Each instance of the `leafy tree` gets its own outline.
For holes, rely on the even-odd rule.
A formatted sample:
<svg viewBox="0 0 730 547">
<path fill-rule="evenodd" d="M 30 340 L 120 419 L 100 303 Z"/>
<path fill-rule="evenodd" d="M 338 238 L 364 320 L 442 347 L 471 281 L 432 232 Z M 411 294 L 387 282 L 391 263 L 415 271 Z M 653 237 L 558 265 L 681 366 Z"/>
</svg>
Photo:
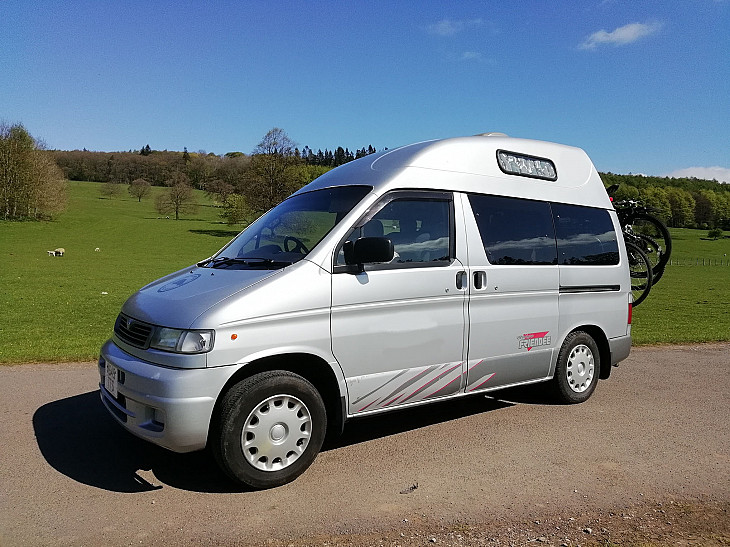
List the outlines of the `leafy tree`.
<svg viewBox="0 0 730 547">
<path fill-rule="evenodd" d="M 160 214 L 167 215 L 174 212 L 175 216 L 175 220 L 179 220 L 180 213 L 194 213 L 197 209 L 197 205 L 194 201 L 194 193 L 187 177 L 184 173 L 176 172 L 165 182 L 170 187 L 156 197 L 156 209 Z"/>
<path fill-rule="evenodd" d="M 297 189 L 297 182 L 294 169 L 298 162 L 293 152 L 295 145 L 283 129 L 273 128 L 264 137 L 254 150 L 250 160 L 249 175 L 244 191 L 247 203 L 251 210 L 256 213 L 261 213 L 276 205 Z"/>
<path fill-rule="evenodd" d="M 234 193 L 235 189 L 234 186 L 229 183 L 219 179 L 215 179 L 206 186 L 206 195 L 216 200 L 225 206 L 228 202 L 230 198 Z"/>
<path fill-rule="evenodd" d="M 121 193 L 121 189 L 119 184 L 111 181 L 104 184 L 100 187 L 100 192 L 101 196 L 106 198 L 111 199 L 120 195 Z"/>
<path fill-rule="evenodd" d="M 667 198 L 669 202 L 671 214 L 669 220 L 669 225 L 673 227 L 689 227 L 693 225 L 694 219 L 695 201 L 690 192 L 679 188 L 671 187 L 667 187 L 666 192 Z"/>
<path fill-rule="evenodd" d="M 725 230 L 730 229 L 730 192 L 716 192 L 717 201 L 716 206 L 717 207 L 715 220 L 716 226 L 720 227 Z"/>
<path fill-rule="evenodd" d="M 716 240 L 721 237 L 722 237 L 723 233 L 723 230 L 719 228 L 715 228 L 708 231 L 707 237 Z"/>
<path fill-rule="evenodd" d="M 223 211 L 220 217 L 224 218 L 229 225 L 242 223 L 252 217 L 253 214 L 247 204 L 245 197 L 239 194 L 231 194 L 225 203 Z"/>
<path fill-rule="evenodd" d="M 46 218 L 60 211 L 65 207 L 66 197 L 66 182 L 61 171 L 41 143 L 35 140 L 21 124 L 9 125 L 2 123 L 0 127 L 0 214 L 4 220 L 29 218 L 34 219 Z"/>
<path fill-rule="evenodd" d="M 149 194 L 151 190 L 151 186 L 148 181 L 142 178 L 138 178 L 133 181 L 129 186 L 128 190 L 130 194 L 138 199 L 138 202 L 141 202 L 141 199 Z"/>
<path fill-rule="evenodd" d="M 199 189 L 207 189 L 208 184 L 223 160 L 214 155 L 210 157 L 204 155 L 193 155 L 190 162 L 187 165 L 186 170 L 187 174 L 190 179 L 193 186 Z"/>
<path fill-rule="evenodd" d="M 716 218 L 718 206 L 718 200 L 715 192 L 708 190 L 701 190 L 693 195 L 696 203 L 695 210 L 695 220 L 698 226 L 713 226 Z"/>
<path fill-rule="evenodd" d="M 654 186 L 650 186 L 641 190 L 640 194 L 642 199 L 653 209 L 652 213 L 661 220 L 665 222 L 671 217 L 671 206 L 664 188 Z"/>
</svg>

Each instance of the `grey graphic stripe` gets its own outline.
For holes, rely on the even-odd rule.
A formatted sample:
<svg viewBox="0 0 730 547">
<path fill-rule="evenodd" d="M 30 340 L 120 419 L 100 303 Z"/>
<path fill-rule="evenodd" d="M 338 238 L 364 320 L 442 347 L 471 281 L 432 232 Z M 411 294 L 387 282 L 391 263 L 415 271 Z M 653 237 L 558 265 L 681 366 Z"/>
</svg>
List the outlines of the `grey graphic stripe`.
<svg viewBox="0 0 730 547">
<path fill-rule="evenodd" d="M 403 375 L 408 373 L 411 369 L 407 369 L 400 372 L 389 380 L 380 386 L 379 386 L 367 394 L 362 396 L 351 404 L 357 404 L 371 395 L 375 393 L 390 383 L 394 381 Z"/>
</svg>

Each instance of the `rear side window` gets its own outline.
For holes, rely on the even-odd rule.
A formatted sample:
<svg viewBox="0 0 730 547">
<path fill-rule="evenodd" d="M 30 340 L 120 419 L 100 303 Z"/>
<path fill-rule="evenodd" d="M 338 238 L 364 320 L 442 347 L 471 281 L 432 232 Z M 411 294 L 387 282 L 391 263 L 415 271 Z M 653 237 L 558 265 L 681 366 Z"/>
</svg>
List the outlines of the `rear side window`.
<svg viewBox="0 0 730 547">
<path fill-rule="evenodd" d="M 553 223 L 549 203 L 514 198 L 471 194 L 469 200 L 476 219 L 483 245 L 490 263 L 505 265 L 536 265 L 557 264 L 557 257 Z"/>
<path fill-rule="evenodd" d="M 606 210 L 573 205 L 559 204 L 553 204 L 552 208 L 555 222 L 555 229 L 557 238 L 559 265 L 614 265 L 619 263 L 619 254 L 616 234 L 609 214 Z"/>
</svg>

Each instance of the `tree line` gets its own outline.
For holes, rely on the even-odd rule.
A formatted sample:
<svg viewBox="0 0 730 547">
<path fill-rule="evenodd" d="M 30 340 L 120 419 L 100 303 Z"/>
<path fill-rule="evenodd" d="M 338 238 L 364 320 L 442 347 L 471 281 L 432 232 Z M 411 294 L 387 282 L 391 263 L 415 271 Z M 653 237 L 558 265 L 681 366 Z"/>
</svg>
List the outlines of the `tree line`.
<svg viewBox="0 0 730 547">
<path fill-rule="evenodd" d="M 134 180 L 142 178 L 154 186 L 164 186 L 172 173 L 184 172 L 194 187 L 205 190 L 210 181 L 219 180 L 236 186 L 247 174 L 251 156 L 257 154 L 256 150 L 250 155 L 239 152 L 230 152 L 220 156 L 203 151 L 195 152 L 160 151 L 154 150 L 147 144 L 138 151 L 118 152 L 94 152 L 86 150 L 60 151 L 52 151 L 55 161 L 69 180 L 130 184 Z M 295 145 L 281 153 L 290 159 L 292 163 L 310 166 L 333 168 L 376 152 L 374 146 L 370 145 L 353 153 L 348 148 L 338 147 L 333 151 L 326 149 L 315 152 L 306 146 L 300 151 Z M 290 139 L 281 129 L 282 133 L 279 137 Z"/>
<path fill-rule="evenodd" d="M 641 200 L 653 209 L 652 213 L 671 227 L 730 230 L 730 184 L 724 184 L 714 181 L 691 178 L 667 178 L 636 175 L 619 175 L 611 173 L 600 173 L 605 185 L 620 184 L 614 196 L 615 200 L 626 199 Z"/>
<path fill-rule="evenodd" d="M 372 144 L 352 152 L 348 148 L 338 147 L 333 151 L 319 149 L 316 153 L 306 145 L 301 151 L 283 129 L 272 128 L 249 155 L 239 152 L 230 152 L 220 156 L 202 151 L 197 152 L 155 151 L 147 144 L 138 151 L 118 152 L 92 152 L 85 150 L 53 151 L 55 161 L 69 180 L 104 182 L 101 193 L 110 198 L 121 193 L 122 185 L 128 185 L 128 192 L 140 201 L 150 193 L 149 186 L 162 186 L 170 188 L 157 196 L 156 207 L 161 214 L 174 214 L 177 219 L 180 213 L 191 211 L 192 188 L 203 190 L 219 202 L 222 207 L 222 216 L 230 223 L 239 223 L 267 210 L 292 193 L 332 168 L 376 152 Z"/>
<path fill-rule="evenodd" d="M 204 151 L 154 151 L 148 144 L 135 151 L 122 152 L 49 151 L 32 137 L 22 125 L 0 124 L 0 216 L 4 219 L 43 219 L 61 211 L 65 203 L 66 179 L 102 182 L 102 194 L 110 198 L 126 191 L 140 201 L 150 194 L 152 185 L 166 187 L 165 191 L 157 193 L 156 206 L 161 213 L 179 215 L 193 210 L 193 188 L 204 191 L 220 204 L 222 217 L 230 223 L 239 223 L 257 216 L 330 169 L 376 152 L 372 144 L 352 152 L 344 147 L 314 151 L 306 145 L 301 151 L 283 129 L 273 127 L 249 154 L 230 152 L 220 156 Z M 640 199 L 655 210 L 655 214 L 670 226 L 709 229 L 730 229 L 730 184 L 692 178 L 669 178 L 614 174 L 600 173 L 605 185 L 620 184 L 614 199 Z"/>
</svg>

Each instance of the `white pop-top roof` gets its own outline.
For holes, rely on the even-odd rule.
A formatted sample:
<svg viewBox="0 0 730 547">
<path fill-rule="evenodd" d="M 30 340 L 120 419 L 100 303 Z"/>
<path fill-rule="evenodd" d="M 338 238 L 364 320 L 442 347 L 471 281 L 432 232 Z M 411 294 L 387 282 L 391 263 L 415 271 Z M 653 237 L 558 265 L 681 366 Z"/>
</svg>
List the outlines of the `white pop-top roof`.
<svg viewBox="0 0 730 547">
<path fill-rule="evenodd" d="M 579 148 L 548 142 L 507 137 L 501 134 L 482 135 L 421 142 L 401 147 L 365 157 L 343 165 L 323 175 L 299 191 L 303 192 L 326 187 L 356 184 L 372 185 L 377 195 L 395 189 L 427 189 L 481 193 L 608 208 L 612 206 L 597 171 L 585 152 Z M 557 177 L 553 180 L 503 172 L 500 168 L 497 157 L 498 150 L 523 156 L 549 160 L 554 165 Z"/>
</svg>

